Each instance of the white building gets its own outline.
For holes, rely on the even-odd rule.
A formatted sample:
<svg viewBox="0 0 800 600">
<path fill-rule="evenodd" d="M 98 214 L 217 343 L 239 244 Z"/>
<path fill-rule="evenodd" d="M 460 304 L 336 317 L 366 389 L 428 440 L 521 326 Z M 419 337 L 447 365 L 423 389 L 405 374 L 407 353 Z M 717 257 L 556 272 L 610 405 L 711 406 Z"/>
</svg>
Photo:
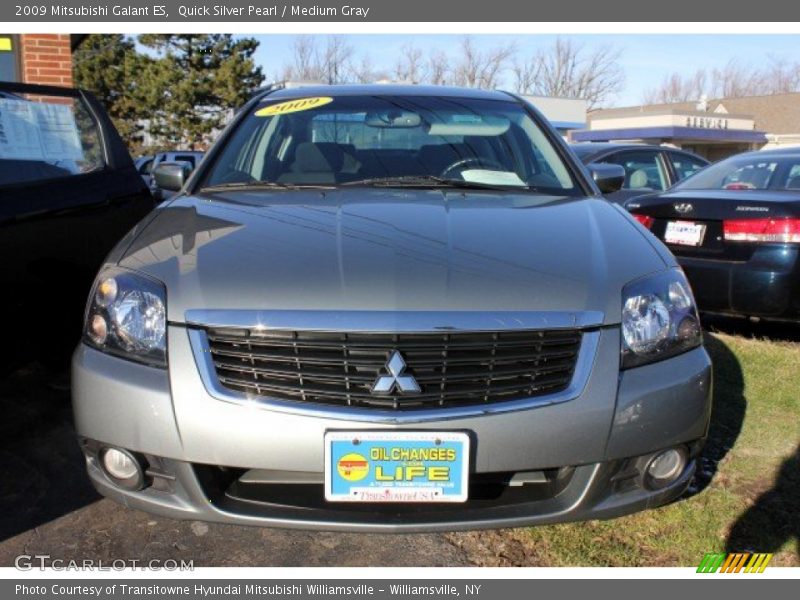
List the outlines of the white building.
<svg viewBox="0 0 800 600">
<path fill-rule="evenodd" d="M 570 140 L 582 142 L 633 141 L 671 145 L 694 152 L 714 161 L 743 151 L 788 146 L 800 146 L 800 92 L 775 95 L 717 99 L 671 104 L 660 104 L 600 110 L 589 113 L 587 128 L 570 132 Z"/>
</svg>

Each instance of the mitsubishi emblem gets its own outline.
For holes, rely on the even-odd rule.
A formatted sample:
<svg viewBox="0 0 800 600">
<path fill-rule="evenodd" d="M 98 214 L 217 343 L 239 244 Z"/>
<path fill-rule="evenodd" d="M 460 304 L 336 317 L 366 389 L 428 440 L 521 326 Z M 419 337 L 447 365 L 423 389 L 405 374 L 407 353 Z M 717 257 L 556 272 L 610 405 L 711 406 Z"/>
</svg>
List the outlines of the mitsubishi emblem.
<svg viewBox="0 0 800 600">
<path fill-rule="evenodd" d="M 414 376 L 405 373 L 406 368 L 406 364 L 404 359 L 399 351 L 394 349 L 385 366 L 390 375 L 379 375 L 371 388 L 371 393 L 377 395 L 391 395 L 396 389 L 402 394 L 419 394 L 421 390 Z"/>
</svg>

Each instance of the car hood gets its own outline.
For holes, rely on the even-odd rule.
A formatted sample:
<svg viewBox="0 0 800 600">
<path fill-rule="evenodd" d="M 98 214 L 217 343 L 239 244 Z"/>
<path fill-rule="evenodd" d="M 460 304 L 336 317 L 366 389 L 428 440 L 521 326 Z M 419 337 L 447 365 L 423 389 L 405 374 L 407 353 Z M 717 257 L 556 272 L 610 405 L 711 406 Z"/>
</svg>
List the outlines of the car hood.
<svg viewBox="0 0 800 600">
<path fill-rule="evenodd" d="M 189 310 L 442 311 L 601 313 L 603 323 L 619 323 L 621 289 L 628 281 L 669 266 L 640 227 L 622 210 L 601 199 L 568 200 L 528 194 L 439 190 L 354 188 L 337 190 L 239 191 L 181 197 L 162 207 L 117 256 L 120 265 L 155 277 L 167 285 L 169 320 L 183 323 Z"/>
</svg>

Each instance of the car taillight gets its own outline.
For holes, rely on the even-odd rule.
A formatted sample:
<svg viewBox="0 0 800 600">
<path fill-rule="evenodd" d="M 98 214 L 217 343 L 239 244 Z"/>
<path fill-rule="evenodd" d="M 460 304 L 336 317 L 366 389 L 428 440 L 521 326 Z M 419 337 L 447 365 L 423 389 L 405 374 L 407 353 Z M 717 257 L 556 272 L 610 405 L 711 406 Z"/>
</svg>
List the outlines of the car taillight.
<svg viewBox="0 0 800 600">
<path fill-rule="evenodd" d="M 639 214 L 633 214 L 634 218 L 647 229 L 651 228 L 655 220 L 654 218 L 647 215 Z"/>
<path fill-rule="evenodd" d="M 759 219 L 726 220 L 723 222 L 724 240 L 729 241 L 760 242 L 789 243 L 800 243 L 800 219 L 794 218 L 763 218 Z"/>
</svg>

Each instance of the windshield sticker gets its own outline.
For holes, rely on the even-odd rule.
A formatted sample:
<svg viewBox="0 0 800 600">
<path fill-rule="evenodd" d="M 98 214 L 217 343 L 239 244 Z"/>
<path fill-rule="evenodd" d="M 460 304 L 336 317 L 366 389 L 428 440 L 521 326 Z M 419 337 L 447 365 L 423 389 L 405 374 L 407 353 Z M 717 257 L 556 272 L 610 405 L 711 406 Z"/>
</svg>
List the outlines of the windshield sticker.
<svg viewBox="0 0 800 600">
<path fill-rule="evenodd" d="M 305 98 L 284 102 L 259 109 L 255 112 L 255 116 L 261 117 L 281 115 L 314 109 L 328 104 L 334 101 L 332 97 L 313 97 L 309 98 Z"/>
</svg>

